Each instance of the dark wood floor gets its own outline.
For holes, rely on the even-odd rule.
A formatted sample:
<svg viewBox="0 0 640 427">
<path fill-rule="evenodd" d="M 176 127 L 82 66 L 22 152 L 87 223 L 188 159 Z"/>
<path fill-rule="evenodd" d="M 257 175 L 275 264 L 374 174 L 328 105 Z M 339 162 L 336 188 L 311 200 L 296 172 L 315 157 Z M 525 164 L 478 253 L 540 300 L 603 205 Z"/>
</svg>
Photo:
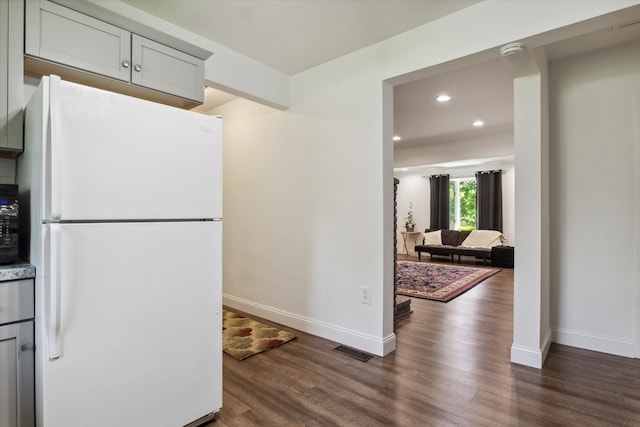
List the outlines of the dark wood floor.
<svg viewBox="0 0 640 427">
<path fill-rule="evenodd" d="M 335 343 L 297 331 L 297 339 L 280 347 L 239 362 L 225 354 L 223 359 L 224 379 L 223 409 L 207 427 L 226 426 L 509 426 L 517 425 L 548 426 L 605 426 L 640 425 L 640 361 L 553 344 L 542 371 L 509 363 L 512 332 L 513 269 L 504 270 L 449 303 L 412 299 L 412 315 L 397 324 L 397 350 L 384 358 L 376 357 L 364 363 L 334 351 Z"/>
</svg>

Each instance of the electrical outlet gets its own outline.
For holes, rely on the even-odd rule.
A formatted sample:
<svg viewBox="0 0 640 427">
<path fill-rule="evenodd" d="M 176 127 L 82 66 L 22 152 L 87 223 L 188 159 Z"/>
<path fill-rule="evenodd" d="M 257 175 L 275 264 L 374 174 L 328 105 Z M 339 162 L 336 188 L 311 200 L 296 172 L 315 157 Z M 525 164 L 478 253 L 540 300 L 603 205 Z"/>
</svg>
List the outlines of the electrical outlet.
<svg viewBox="0 0 640 427">
<path fill-rule="evenodd" d="M 371 288 L 369 287 L 362 286 L 361 289 L 361 303 L 366 304 L 371 304 Z"/>
</svg>

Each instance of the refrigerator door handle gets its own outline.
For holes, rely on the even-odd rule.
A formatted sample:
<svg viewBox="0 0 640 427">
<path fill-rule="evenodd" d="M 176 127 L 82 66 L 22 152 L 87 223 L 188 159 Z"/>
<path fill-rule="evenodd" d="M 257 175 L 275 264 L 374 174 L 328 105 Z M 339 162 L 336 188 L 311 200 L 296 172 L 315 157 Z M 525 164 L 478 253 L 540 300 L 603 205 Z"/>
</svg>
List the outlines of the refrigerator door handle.
<svg viewBox="0 0 640 427">
<path fill-rule="evenodd" d="M 50 254 L 49 281 L 48 292 L 44 292 L 49 298 L 46 305 L 49 311 L 48 326 L 49 358 L 53 360 L 60 358 L 61 354 L 60 345 L 60 325 L 61 321 L 60 306 L 61 262 L 61 232 L 59 224 L 50 224 L 51 239 Z"/>
<path fill-rule="evenodd" d="M 49 166 L 50 172 L 46 175 L 49 181 L 45 184 L 50 190 L 44 194 L 49 194 L 48 201 L 49 207 L 46 217 L 54 221 L 62 219 L 62 186 L 63 172 L 61 150 L 60 144 L 64 142 L 60 135 L 60 127 L 59 112 L 61 107 L 60 102 L 60 96 L 61 80 L 59 76 L 51 75 L 49 81 L 49 130 L 48 134 Z M 54 141 L 56 145 L 54 148 Z"/>
</svg>

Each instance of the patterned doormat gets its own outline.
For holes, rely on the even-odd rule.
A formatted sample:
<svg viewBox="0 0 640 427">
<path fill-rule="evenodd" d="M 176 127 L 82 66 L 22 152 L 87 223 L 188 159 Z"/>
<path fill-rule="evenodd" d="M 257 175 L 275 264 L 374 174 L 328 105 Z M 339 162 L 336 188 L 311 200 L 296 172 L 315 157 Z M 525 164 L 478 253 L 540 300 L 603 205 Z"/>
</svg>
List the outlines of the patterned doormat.
<svg viewBox="0 0 640 427">
<path fill-rule="evenodd" d="M 407 261 L 397 261 L 396 278 L 396 293 L 408 296 L 447 302 L 469 290 L 483 281 L 501 271 L 497 268 L 479 268 L 466 266 Z"/>
<path fill-rule="evenodd" d="M 279 346 L 295 338 L 294 334 L 259 322 L 236 313 L 227 310 L 223 310 L 223 351 L 238 360 L 242 360 L 254 355 Z"/>
</svg>

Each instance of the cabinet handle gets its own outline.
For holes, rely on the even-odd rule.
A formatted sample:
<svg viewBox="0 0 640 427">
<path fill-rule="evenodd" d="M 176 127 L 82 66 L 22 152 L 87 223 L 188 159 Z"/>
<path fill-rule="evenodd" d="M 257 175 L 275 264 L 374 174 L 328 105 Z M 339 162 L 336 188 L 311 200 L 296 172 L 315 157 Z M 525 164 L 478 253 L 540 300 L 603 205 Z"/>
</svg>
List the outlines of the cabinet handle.
<svg viewBox="0 0 640 427">
<path fill-rule="evenodd" d="M 127 68 L 129 68 L 130 64 L 128 61 L 124 60 L 122 63 L 122 67 Z"/>
<path fill-rule="evenodd" d="M 23 352 L 28 351 L 33 351 L 34 349 L 34 347 L 32 343 L 25 343 L 27 344 L 23 344 L 20 346 L 20 350 Z"/>
<path fill-rule="evenodd" d="M 137 64 L 134 66 L 134 70 L 138 72 L 142 71 L 141 70 L 141 66 Z"/>
</svg>

